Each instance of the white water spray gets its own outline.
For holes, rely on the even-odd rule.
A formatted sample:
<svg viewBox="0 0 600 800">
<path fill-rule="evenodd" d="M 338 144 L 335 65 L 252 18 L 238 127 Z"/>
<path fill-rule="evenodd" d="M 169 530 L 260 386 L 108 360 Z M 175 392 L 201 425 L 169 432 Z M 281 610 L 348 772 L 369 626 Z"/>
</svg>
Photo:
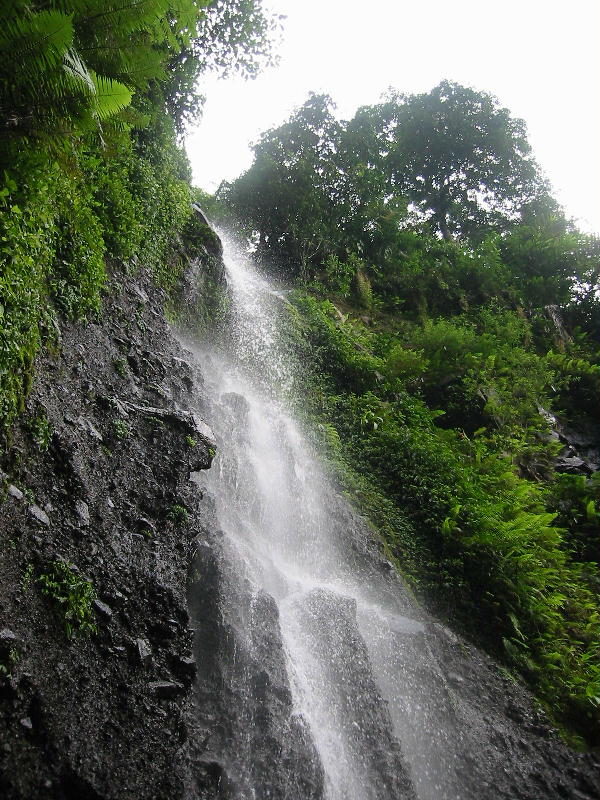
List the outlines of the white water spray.
<svg viewBox="0 0 600 800">
<path fill-rule="evenodd" d="M 218 519 L 223 532 L 222 558 L 236 594 L 222 599 L 221 612 L 228 628 L 235 631 L 234 657 L 243 650 L 247 663 L 232 680 L 239 705 L 256 697 L 256 674 L 260 674 L 265 636 L 277 636 L 285 656 L 285 670 L 292 695 L 293 715 L 308 729 L 324 778 L 324 797 L 328 800 L 455 800 L 465 800 L 477 794 L 459 786 L 455 767 L 458 749 L 452 735 L 456 712 L 448 685 L 429 646 L 423 617 L 399 578 L 369 540 L 369 530 L 330 482 L 296 420 L 287 410 L 285 400 L 291 390 L 293 371 L 303 366 L 290 364 L 279 340 L 279 321 L 286 312 L 285 298 L 258 274 L 247 257 L 222 235 L 231 304 L 229 321 L 220 346 L 194 348 L 205 375 L 219 451 L 213 466 L 200 482 L 215 499 Z M 257 713 L 248 711 L 241 732 L 219 746 L 218 755 L 232 779 L 229 795 L 239 800 L 273 797 L 301 800 L 279 788 L 278 793 L 257 777 L 252 762 L 258 736 L 251 730 Z M 266 625 L 264 597 L 276 607 L 275 635 Z"/>
</svg>

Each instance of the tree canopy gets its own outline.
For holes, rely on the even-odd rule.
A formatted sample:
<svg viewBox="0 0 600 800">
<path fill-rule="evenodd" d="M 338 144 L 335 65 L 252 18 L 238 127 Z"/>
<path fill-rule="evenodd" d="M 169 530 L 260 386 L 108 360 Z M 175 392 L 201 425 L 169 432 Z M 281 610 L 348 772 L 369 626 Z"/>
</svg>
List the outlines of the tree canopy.
<svg viewBox="0 0 600 800">
<path fill-rule="evenodd" d="M 491 95 L 445 81 L 428 93 L 410 96 L 392 92 L 379 104 L 360 108 L 350 121 L 338 121 L 331 97 L 314 95 L 283 124 L 264 133 L 256 144 L 253 166 L 216 195 L 254 241 L 268 268 L 301 286 L 291 295 L 290 336 L 301 357 L 300 385 L 304 413 L 312 414 L 325 449 L 350 493 L 379 528 L 386 547 L 437 611 L 460 623 L 529 681 L 562 721 L 593 741 L 600 702 L 597 628 L 598 553 L 597 456 L 565 457 L 559 432 L 572 425 L 586 443 L 594 434 L 600 384 L 598 238 L 582 234 L 565 218 L 533 158 L 523 122 L 512 117 Z"/>
<path fill-rule="evenodd" d="M 338 121 L 331 97 L 313 94 L 283 125 L 265 132 L 254 147 L 254 163 L 241 177 L 220 189 L 219 196 L 257 237 L 260 251 L 289 274 L 314 275 L 331 255 L 342 259 L 354 252 L 400 288 L 414 268 L 414 253 L 423 246 L 423 236 L 456 241 L 477 249 L 495 237 L 500 237 L 486 253 L 496 252 L 503 269 L 490 266 L 464 276 L 463 294 L 483 298 L 490 296 L 492 277 L 518 300 L 536 304 L 567 301 L 576 286 L 590 270 L 590 243 L 572 228 L 549 193 L 549 188 L 533 158 L 523 122 L 512 117 L 491 95 L 445 81 L 428 93 L 410 96 L 393 92 L 379 105 L 361 107 L 350 121 Z M 421 244 L 412 245 L 415 235 Z"/>
<path fill-rule="evenodd" d="M 445 239 L 453 234 L 472 235 L 483 226 L 496 225 L 518 217 L 520 209 L 544 189 L 544 183 L 532 158 L 524 122 L 514 118 L 490 95 L 445 80 L 428 93 L 411 96 L 394 95 L 381 107 L 382 117 L 379 134 L 386 137 L 381 143 L 388 174 L 394 191 L 406 195 L 425 218 L 430 220 Z"/>
</svg>

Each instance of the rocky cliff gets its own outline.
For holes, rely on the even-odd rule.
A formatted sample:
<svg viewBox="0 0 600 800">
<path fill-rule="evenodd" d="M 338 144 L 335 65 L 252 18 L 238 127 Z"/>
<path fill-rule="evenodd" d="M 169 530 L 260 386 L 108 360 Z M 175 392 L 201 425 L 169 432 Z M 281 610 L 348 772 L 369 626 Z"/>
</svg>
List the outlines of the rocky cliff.
<svg viewBox="0 0 600 800">
<path fill-rule="evenodd" d="M 246 434 L 247 403 L 241 395 L 223 393 L 218 404 L 208 398 L 210 364 L 205 364 L 206 392 L 196 359 L 182 346 L 165 319 L 166 296 L 143 270 L 132 276 L 114 268 L 105 298 L 102 317 L 86 326 L 63 323 L 53 348 L 39 359 L 26 408 L 3 457 L 0 532 L 0 796 L 9 800 L 211 800 L 252 796 L 238 787 L 259 786 L 258 798 L 323 798 L 325 777 L 310 731 L 293 704 L 277 605 L 269 593 L 256 591 L 228 561 L 211 499 L 203 494 L 193 473 L 209 468 L 216 448 L 202 412 L 221 429 Z M 451 769 L 465 776 L 463 798 L 596 798 L 594 756 L 570 753 L 522 686 L 516 685 L 488 658 L 405 599 L 408 610 L 424 623 L 393 635 L 410 639 L 410 646 L 383 653 L 407 687 L 416 687 L 412 705 L 434 721 L 429 747 L 415 757 L 427 763 L 442 740 L 468 755 Z M 339 680 L 340 704 L 357 706 L 363 726 L 352 727 L 359 761 L 368 745 L 377 754 L 369 784 L 379 797 L 412 796 L 395 744 L 381 750 L 362 730 L 385 730 L 389 713 L 374 684 L 358 634 L 356 604 L 344 601 L 336 617 L 330 593 L 311 592 L 303 615 L 310 636 L 318 618 L 325 627 L 332 671 L 339 676 L 351 667 L 366 700 Z M 209 318 L 219 306 L 223 275 L 220 243 L 211 235 L 185 274 L 178 303 L 188 323 Z M 334 492 L 329 503 L 356 561 L 368 563 L 391 597 L 397 589 L 397 576 L 377 549 L 366 523 Z M 377 788 L 386 773 L 392 794 Z M 411 663 L 401 660 L 411 647 L 418 653 Z"/>
<path fill-rule="evenodd" d="M 0 599 L 0 795 L 5 798 L 173 798 L 185 796 L 190 782 L 187 713 L 196 668 L 191 649 L 192 635 L 185 597 L 192 546 L 198 532 L 203 496 L 189 473 L 209 467 L 215 451 L 209 430 L 195 412 L 200 380 L 164 318 L 165 295 L 143 270 L 132 277 L 113 269 L 100 319 L 87 325 L 62 324 L 54 345 L 36 364 L 33 388 L 2 461 Z M 188 270 L 215 285 L 223 277 L 217 244 Z"/>
</svg>

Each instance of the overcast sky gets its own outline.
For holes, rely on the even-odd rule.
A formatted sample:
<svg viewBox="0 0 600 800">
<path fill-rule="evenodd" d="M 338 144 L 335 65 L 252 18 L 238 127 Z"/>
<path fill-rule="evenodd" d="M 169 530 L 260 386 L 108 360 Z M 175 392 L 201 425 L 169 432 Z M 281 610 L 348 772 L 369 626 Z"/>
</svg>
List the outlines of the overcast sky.
<svg viewBox="0 0 600 800">
<path fill-rule="evenodd" d="M 205 78 L 199 88 L 207 99 L 202 124 L 188 135 L 187 148 L 193 165 L 195 184 L 213 192 L 222 179 L 232 180 L 252 164 L 250 145 L 264 129 L 283 123 L 311 91 L 328 93 L 336 101 L 338 117 L 348 120 L 359 106 L 375 103 L 390 85 L 405 93 L 426 92 L 445 78 L 494 94 L 514 115 L 525 119 L 534 153 L 569 216 L 575 217 L 585 231 L 600 231 L 600 0 L 504 0 L 492 3 L 481 0 L 376 0 L 267 0 L 268 7 L 285 16 L 280 64 L 252 81 Z"/>
</svg>

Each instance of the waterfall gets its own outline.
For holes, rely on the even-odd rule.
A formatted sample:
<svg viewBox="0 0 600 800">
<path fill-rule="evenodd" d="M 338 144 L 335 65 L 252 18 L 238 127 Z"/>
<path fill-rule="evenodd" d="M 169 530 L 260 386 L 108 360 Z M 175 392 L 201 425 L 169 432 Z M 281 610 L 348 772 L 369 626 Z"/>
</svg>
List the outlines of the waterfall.
<svg viewBox="0 0 600 800">
<path fill-rule="evenodd" d="M 192 591 L 192 611 L 197 629 L 198 697 L 204 765 L 220 797 L 243 800 L 324 798 L 328 800 L 465 800 L 486 795 L 468 751 L 482 749 L 481 735 L 454 690 L 447 666 L 461 648 L 455 636 L 424 614 L 393 567 L 381 555 L 368 525 L 333 484 L 288 406 L 294 371 L 303 368 L 287 355 L 278 335 L 282 315 L 287 313 L 284 295 L 258 273 L 247 256 L 222 235 L 231 305 L 223 332 L 215 342 L 190 346 L 204 374 L 205 415 L 215 434 L 219 448 L 212 469 L 198 478 L 203 491 L 214 500 L 217 528 L 199 546 L 200 558 Z"/>
</svg>

